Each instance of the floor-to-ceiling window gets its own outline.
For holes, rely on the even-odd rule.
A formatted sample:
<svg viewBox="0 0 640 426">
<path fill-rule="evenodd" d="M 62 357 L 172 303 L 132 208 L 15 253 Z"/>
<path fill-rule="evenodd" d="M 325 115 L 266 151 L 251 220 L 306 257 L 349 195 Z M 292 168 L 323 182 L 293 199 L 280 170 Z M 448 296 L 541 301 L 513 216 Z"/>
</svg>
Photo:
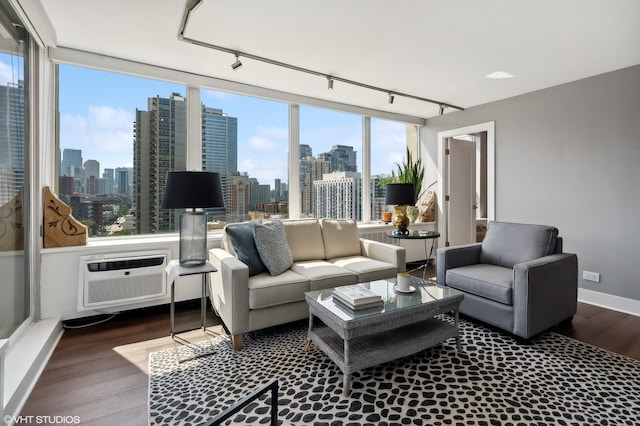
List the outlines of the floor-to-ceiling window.
<svg viewBox="0 0 640 426">
<path fill-rule="evenodd" d="M 300 144 L 299 151 L 301 216 L 307 217 L 363 220 L 362 193 L 363 189 L 362 170 L 362 117 L 358 115 L 307 106 L 300 106 Z"/>
<path fill-rule="evenodd" d="M 287 154 L 289 145 L 288 136 L 288 104 L 249 96 L 202 89 L 200 95 L 202 106 L 202 170 L 220 173 L 225 195 L 225 209 L 211 209 L 208 214 L 220 227 L 225 223 L 255 219 L 288 217 Z"/>
<path fill-rule="evenodd" d="M 148 79 L 69 65 L 60 65 L 58 72 L 59 96 L 59 139 L 58 196 L 72 208 L 74 217 L 87 225 L 90 237 L 147 234 L 177 231 L 177 211 L 161 209 L 167 172 L 174 170 L 187 170 L 186 157 L 187 119 L 186 86 L 152 79 Z"/>
<path fill-rule="evenodd" d="M 28 83 L 25 71 L 26 49 L 28 45 L 26 32 L 17 23 L 16 16 L 9 16 L 1 8 L 0 25 L 2 29 L 0 33 L 0 268 L 2 275 L 0 282 L 0 339 L 9 337 L 31 314 L 29 277 L 27 271 L 25 228 L 28 224 L 28 214 L 26 210 L 30 203 L 25 203 L 27 167 L 26 130 L 28 116 L 25 106 L 26 90 Z"/>
<path fill-rule="evenodd" d="M 128 175 L 127 168 L 133 171 L 145 153 L 168 152 L 177 160 L 182 151 L 182 127 L 172 125 L 181 112 L 177 106 L 189 92 L 188 111 L 200 113 L 199 120 L 187 119 L 189 143 L 198 143 L 199 154 L 187 149 L 188 169 L 219 172 L 224 185 L 226 208 L 207 210 L 210 229 L 220 228 L 226 223 L 259 218 L 317 217 L 352 218 L 359 221 L 380 220 L 384 195 L 384 178 L 388 179 L 397 162 L 402 162 L 409 146 L 417 159 L 417 125 L 393 121 L 394 115 L 380 112 L 380 118 L 372 111 L 364 117 L 362 109 L 339 104 L 317 107 L 310 98 L 310 105 L 292 103 L 288 94 L 228 84 L 214 79 L 198 78 L 177 71 L 172 72 L 141 64 L 128 64 L 127 72 L 151 78 L 129 77 L 119 73 L 120 62 L 113 62 L 82 52 L 65 53 L 64 60 L 58 62 L 55 49 L 51 55 L 60 67 L 59 113 L 60 117 L 59 192 L 74 208 L 74 216 L 80 216 L 88 224 L 92 236 L 153 233 L 171 229 L 159 226 L 170 212 L 158 212 L 157 218 L 144 219 L 141 215 L 154 210 L 158 202 L 143 204 L 155 187 L 136 189 L 136 184 L 151 176 L 157 179 L 164 174 L 150 168 Z M 129 160 L 105 166 L 112 154 L 123 148 L 133 151 Z M 148 104 L 124 108 L 123 101 L 130 101 L 132 93 L 141 89 L 147 90 L 140 98 Z M 168 166 L 161 158 L 155 169 Z M 408 117 L 411 122 L 418 123 L 420 119 Z M 199 104 L 192 104 L 197 95 Z M 133 140 L 129 147 L 123 142 Z M 156 136 L 158 144 L 151 143 Z"/>
<path fill-rule="evenodd" d="M 375 194 L 372 198 L 371 217 L 372 221 L 380 220 L 384 211 L 392 211 L 392 206 L 385 205 L 386 184 L 393 181 L 392 175 L 398 176 L 398 166 L 403 164 L 407 158 L 407 151 L 411 152 L 413 160 L 419 158 L 418 147 L 418 127 L 415 125 L 374 118 L 371 122 L 371 182 Z"/>
</svg>

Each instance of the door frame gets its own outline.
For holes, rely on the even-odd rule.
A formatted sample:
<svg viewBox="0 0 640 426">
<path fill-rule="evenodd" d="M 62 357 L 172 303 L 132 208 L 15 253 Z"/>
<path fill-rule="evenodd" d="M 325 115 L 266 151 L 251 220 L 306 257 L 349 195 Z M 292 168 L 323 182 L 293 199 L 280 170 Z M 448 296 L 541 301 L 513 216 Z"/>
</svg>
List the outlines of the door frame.
<svg viewBox="0 0 640 426">
<path fill-rule="evenodd" d="M 448 205 L 445 200 L 445 189 L 448 185 L 447 161 L 445 148 L 447 138 L 468 134 L 483 132 L 487 132 L 487 220 L 495 220 L 495 122 L 491 121 L 444 131 L 437 133 L 438 163 L 438 193 L 441 201 L 438 205 L 438 228 L 442 237 L 440 241 L 443 247 L 448 240 Z"/>
</svg>

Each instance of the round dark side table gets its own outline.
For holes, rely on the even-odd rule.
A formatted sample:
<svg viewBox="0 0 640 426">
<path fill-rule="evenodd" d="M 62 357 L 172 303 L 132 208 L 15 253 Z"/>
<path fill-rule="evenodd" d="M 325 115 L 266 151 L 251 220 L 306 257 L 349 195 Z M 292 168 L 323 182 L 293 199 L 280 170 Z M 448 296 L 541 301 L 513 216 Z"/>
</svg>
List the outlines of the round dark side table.
<svg viewBox="0 0 640 426">
<path fill-rule="evenodd" d="M 427 252 L 428 244 L 428 240 L 432 240 L 431 246 L 424 265 L 422 265 L 408 272 L 413 272 L 420 269 L 423 269 L 423 280 L 424 280 L 429 266 L 430 260 L 435 244 L 435 239 L 440 238 L 440 233 L 436 231 L 419 231 L 418 233 L 402 234 L 387 233 L 388 238 L 396 239 L 399 246 L 400 240 L 424 240 L 425 244 L 425 255 Z"/>
</svg>

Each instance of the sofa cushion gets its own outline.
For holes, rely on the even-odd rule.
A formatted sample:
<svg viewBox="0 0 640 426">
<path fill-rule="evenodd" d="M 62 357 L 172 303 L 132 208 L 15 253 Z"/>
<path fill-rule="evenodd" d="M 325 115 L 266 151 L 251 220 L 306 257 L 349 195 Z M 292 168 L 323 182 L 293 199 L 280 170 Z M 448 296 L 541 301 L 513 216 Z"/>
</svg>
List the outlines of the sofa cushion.
<svg viewBox="0 0 640 426">
<path fill-rule="evenodd" d="M 366 282 L 395 277 L 399 269 L 395 265 L 362 256 L 351 256 L 328 260 L 329 262 L 335 265 L 349 270 L 355 272 L 358 276 L 358 282 Z"/>
<path fill-rule="evenodd" d="M 322 233 L 318 219 L 301 219 L 299 220 L 287 220 L 283 222 L 285 231 L 291 250 L 294 262 L 318 259 L 325 259 L 325 254 Z"/>
<path fill-rule="evenodd" d="M 266 271 L 268 270 L 262 261 L 256 247 L 254 239 L 254 232 L 255 222 L 243 222 L 241 223 L 235 223 L 226 225 L 223 232 L 223 243 L 227 252 L 232 254 L 249 267 L 249 277 Z"/>
<path fill-rule="evenodd" d="M 263 263 L 269 271 L 271 275 L 278 275 L 289 269 L 293 261 L 292 255 L 287 240 L 281 220 L 276 220 L 267 224 L 256 223 L 254 229 L 254 238 L 257 250 Z"/>
<path fill-rule="evenodd" d="M 533 225 L 491 221 L 488 226 L 487 231 L 482 243 L 479 259 L 481 263 L 492 264 L 510 268 L 519 263 L 543 257 L 554 253 L 558 231 L 555 227 L 543 225 Z"/>
<path fill-rule="evenodd" d="M 358 275 L 350 270 L 334 265 L 326 261 L 320 260 L 309 260 L 311 261 L 294 262 L 291 268 L 291 270 L 305 277 L 309 280 L 309 286 L 310 290 L 316 290 L 323 289 L 345 285 L 354 284 L 358 282 Z"/>
<path fill-rule="evenodd" d="M 308 279 L 294 272 L 288 270 L 277 276 L 272 276 L 267 272 L 259 274 L 250 278 L 248 282 L 249 292 L 249 309 L 257 309 L 299 301 L 303 301 L 305 298 L 304 293 L 309 291 L 309 284 Z"/>
<path fill-rule="evenodd" d="M 324 243 L 325 259 L 331 259 L 344 257 L 361 255 L 361 246 L 356 222 L 353 220 L 320 219 L 320 224 Z"/>
<path fill-rule="evenodd" d="M 513 269 L 489 264 L 476 264 L 472 265 L 454 268 L 446 271 L 446 285 L 457 289 L 461 291 L 469 293 L 492 300 L 508 305 L 512 305 Z"/>
</svg>

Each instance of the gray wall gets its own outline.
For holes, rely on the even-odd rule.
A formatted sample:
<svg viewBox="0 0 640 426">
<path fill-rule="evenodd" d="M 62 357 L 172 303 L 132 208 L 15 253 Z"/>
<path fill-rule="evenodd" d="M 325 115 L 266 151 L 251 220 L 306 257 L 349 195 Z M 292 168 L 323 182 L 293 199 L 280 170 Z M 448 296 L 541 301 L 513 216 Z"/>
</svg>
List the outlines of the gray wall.
<svg viewBox="0 0 640 426">
<path fill-rule="evenodd" d="M 422 139 L 428 154 L 436 159 L 438 132 L 495 120 L 496 180 L 496 220 L 555 225 L 563 236 L 565 251 L 576 253 L 579 261 L 579 284 L 581 288 L 640 301 L 640 65 L 629 68 L 436 117 L 428 120 Z M 602 281 L 596 283 L 582 280 L 582 270 L 600 272 Z"/>
</svg>

